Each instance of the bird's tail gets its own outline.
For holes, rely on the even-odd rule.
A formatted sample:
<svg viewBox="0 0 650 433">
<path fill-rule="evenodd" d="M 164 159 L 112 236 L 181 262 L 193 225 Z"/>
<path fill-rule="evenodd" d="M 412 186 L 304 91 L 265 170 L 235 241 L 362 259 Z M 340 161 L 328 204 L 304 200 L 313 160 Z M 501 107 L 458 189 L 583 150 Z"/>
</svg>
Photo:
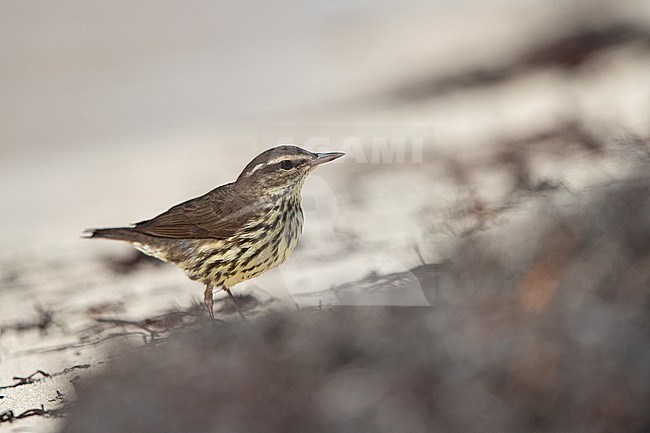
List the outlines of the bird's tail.
<svg viewBox="0 0 650 433">
<path fill-rule="evenodd" d="M 81 237 L 88 238 L 101 238 L 125 241 L 130 242 L 136 241 L 139 234 L 132 229 L 127 227 L 123 227 L 119 228 L 108 228 L 90 229 L 86 229 Z"/>
</svg>

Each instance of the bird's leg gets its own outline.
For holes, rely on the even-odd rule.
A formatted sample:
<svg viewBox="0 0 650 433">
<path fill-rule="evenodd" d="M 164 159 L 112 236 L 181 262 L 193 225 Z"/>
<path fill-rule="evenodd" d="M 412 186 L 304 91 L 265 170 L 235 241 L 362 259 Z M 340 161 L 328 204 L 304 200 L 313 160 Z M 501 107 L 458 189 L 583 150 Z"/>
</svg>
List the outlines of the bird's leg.
<svg viewBox="0 0 650 433">
<path fill-rule="evenodd" d="M 214 319 L 213 304 L 213 291 L 211 286 L 207 285 L 206 284 L 206 288 L 204 292 L 204 304 L 210 317 Z"/>
<path fill-rule="evenodd" d="M 246 316 L 244 314 L 239 307 L 238 303 L 236 299 L 231 292 L 229 288 L 224 287 L 224 290 L 227 292 L 231 299 L 236 309 L 240 316 L 243 320 L 247 320 Z"/>
</svg>

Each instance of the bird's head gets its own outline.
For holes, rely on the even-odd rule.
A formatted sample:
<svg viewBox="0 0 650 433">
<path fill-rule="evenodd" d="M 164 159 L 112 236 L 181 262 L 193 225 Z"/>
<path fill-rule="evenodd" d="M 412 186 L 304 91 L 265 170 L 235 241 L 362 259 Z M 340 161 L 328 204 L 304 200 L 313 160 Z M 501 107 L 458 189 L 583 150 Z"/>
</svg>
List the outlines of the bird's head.
<svg viewBox="0 0 650 433">
<path fill-rule="evenodd" d="M 242 187 L 254 189 L 258 191 L 266 191 L 273 195 L 281 195 L 299 193 L 307 175 L 319 165 L 341 157 L 344 153 L 338 152 L 315 153 L 293 145 L 283 145 L 266 150 L 253 159 L 244 169 L 235 183 Z"/>
</svg>

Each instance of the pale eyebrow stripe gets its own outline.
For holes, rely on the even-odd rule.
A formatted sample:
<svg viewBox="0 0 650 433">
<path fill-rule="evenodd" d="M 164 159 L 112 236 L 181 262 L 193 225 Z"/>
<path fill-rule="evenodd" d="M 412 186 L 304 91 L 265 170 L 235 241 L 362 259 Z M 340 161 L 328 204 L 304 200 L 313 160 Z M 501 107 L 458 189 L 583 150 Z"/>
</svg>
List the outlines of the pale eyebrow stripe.
<svg viewBox="0 0 650 433">
<path fill-rule="evenodd" d="M 285 160 L 289 160 L 293 161 L 298 160 L 302 160 L 306 159 L 304 155 L 293 155 L 289 156 L 285 155 L 284 156 L 280 156 L 268 162 L 268 166 L 279 162 Z"/>
<path fill-rule="evenodd" d="M 262 163 L 260 163 L 258 164 L 254 167 L 253 168 L 249 173 L 249 175 L 253 173 L 259 169 L 266 164 Z"/>
<path fill-rule="evenodd" d="M 291 161 L 299 160 L 303 160 L 306 158 L 302 155 L 294 155 L 288 156 L 284 155 L 286 156 L 280 156 L 266 163 L 260 163 L 253 167 L 251 171 L 250 170 L 249 175 L 251 175 L 259 169 L 266 165 L 271 165 L 279 162 L 283 160 L 293 160 Z"/>
</svg>

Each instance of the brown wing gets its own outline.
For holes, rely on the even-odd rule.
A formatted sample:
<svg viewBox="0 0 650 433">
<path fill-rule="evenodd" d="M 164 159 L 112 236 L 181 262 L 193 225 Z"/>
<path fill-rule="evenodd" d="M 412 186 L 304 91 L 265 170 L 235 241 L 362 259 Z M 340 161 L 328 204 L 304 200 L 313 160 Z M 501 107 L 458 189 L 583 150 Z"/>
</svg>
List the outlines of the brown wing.
<svg viewBox="0 0 650 433">
<path fill-rule="evenodd" d="M 252 218 L 258 214 L 260 206 L 237 195 L 232 183 L 220 187 L 204 195 L 177 205 L 165 212 L 150 220 L 135 224 L 134 230 L 146 234 L 159 237 L 182 239 L 197 239 L 208 238 L 223 239 L 232 235 Z"/>
</svg>

